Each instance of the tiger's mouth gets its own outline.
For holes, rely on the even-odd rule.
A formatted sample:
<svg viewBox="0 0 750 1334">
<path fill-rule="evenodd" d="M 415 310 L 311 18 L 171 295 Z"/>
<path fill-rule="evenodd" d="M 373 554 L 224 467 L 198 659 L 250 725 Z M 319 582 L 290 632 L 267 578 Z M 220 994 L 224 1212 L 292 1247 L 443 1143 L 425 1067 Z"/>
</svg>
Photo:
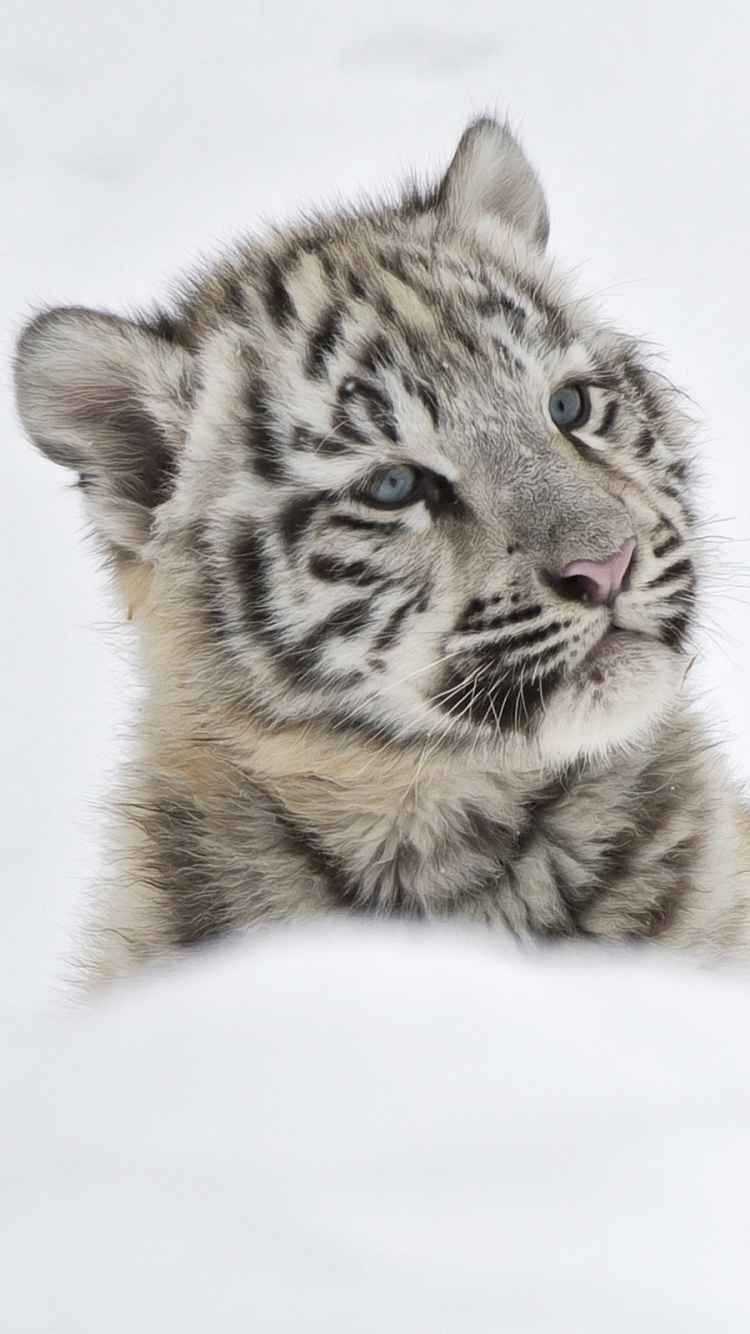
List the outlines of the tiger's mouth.
<svg viewBox="0 0 750 1334">
<path fill-rule="evenodd" d="M 675 656 L 675 649 L 665 643 L 658 634 L 619 625 L 613 622 L 604 632 L 598 641 L 570 673 L 570 681 L 579 687 L 588 685 L 599 686 L 622 684 L 624 674 L 637 666 L 639 674 L 643 671 L 644 653 L 648 655 L 648 650 L 667 652 L 669 656 Z"/>
<path fill-rule="evenodd" d="M 577 655 L 574 643 L 557 640 L 533 653 L 532 658 L 504 659 L 496 642 L 488 642 L 453 659 L 445 668 L 432 701 L 457 722 L 497 732 L 532 735 L 552 704 L 559 699 L 576 699 L 583 705 L 614 707 L 616 700 L 638 682 L 637 690 L 647 696 L 656 673 L 664 671 L 664 655 L 674 656 L 676 646 L 667 644 L 657 625 L 650 629 L 620 624 L 616 604 L 609 609 L 596 641 Z"/>
<path fill-rule="evenodd" d="M 609 670 L 621 666 L 623 657 L 635 641 L 644 641 L 647 637 L 643 633 L 626 629 L 617 625 L 613 622 L 607 628 L 599 640 L 588 652 L 574 670 L 573 676 L 586 679 L 593 684 L 604 684 Z"/>
</svg>

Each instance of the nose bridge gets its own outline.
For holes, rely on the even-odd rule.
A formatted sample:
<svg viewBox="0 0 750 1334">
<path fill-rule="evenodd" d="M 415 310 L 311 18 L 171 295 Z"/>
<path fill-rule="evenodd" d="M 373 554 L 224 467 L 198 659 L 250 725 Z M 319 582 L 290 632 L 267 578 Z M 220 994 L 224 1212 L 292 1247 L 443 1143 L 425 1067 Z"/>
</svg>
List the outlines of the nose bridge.
<svg viewBox="0 0 750 1334">
<path fill-rule="evenodd" d="M 515 477 L 509 489 L 513 499 L 508 516 L 509 538 L 515 547 L 538 559 L 548 569 L 560 569 L 577 560 L 605 561 L 621 548 L 632 533 L 632 524 L 625 506 L 599 483 L 591 468 L 581 461 L 570 459 L 549 446 L 519 458 Z"/>
</svg>

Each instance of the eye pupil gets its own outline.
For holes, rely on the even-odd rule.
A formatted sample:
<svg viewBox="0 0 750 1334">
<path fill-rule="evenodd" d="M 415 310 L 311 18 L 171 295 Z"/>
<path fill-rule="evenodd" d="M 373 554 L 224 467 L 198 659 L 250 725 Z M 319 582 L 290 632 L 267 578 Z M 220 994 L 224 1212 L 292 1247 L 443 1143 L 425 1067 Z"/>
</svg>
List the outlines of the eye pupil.
<svg viewBox="0 0 750 1334">
<path fill-rule="evenodd" d="M 588 417 L 588 397 L 583 386 L 572 384 L 560 388 L 553 393 L 549 401 L 550 416 L 555 424 L 562 428 L 569 428 L 582 425 Z"/>
<path fill-rule="evenodd" d="M 395 465 L 378 470 L 363 486 L 360 493 L 363 499 L 373 504 L 386 507 L 403 505 L 415 496 L 420 478 L 419 471 L 410 465 Z"/>
</svg>

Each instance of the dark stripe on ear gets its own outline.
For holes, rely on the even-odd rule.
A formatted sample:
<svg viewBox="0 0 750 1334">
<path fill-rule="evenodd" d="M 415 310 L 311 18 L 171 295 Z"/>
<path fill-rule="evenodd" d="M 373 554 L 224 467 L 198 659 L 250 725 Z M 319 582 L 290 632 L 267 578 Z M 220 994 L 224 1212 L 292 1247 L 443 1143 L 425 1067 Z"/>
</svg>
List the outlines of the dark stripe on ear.
<svg viewBox="0 0 750 1334">
<path fill-rule="evenodd" d="M 250 420 L 248 428 L 248 439 L 252 452 L 254 469 L 257 475 L 269 482 L 278 482 L 284 480 L 286 473 L 283 462 L 283 451 L 276 435 L 278 428 L 272 409 L 269 386 L 259 379 L 252 382 L 247 393 L 247 403 L 250 413 Z"/>
<path fill-rule="evenodd" d="M 81 408 L 78 415 L 81 428 L 90 430 L 93 438 L 101 437 L 100 458 L 87 463 L 65 447 L 37 439 L 37 443 L 53 461 L 75 468 L 79 473 L 79 483 L 83 492 L 110 491 L 116 499 L 151 510 L 166 501 L 172 494 L 178 469 L 176 457 L 169 447 L 159 424 L 144 408 L 123 403 L 111 405 L 104 416 L 93 409 Z"/>
<path fill-rule="evenodd" d="M 120 497 L 152 509 L 166 501 L 172 495 L 177 471 L 177 460 L 168 446 L 159 424 L 149 413 L 134 406 L 123 406 L 111 410 L 107 415 L 107 426 L 117 443 L 106 447 L 107 464 L 116 480 L 116 490 Z"/>
<path fill-rule="evenodd" d="M 312 334 L 309 341 L 306 362 L 306 372 L 312 378 L 320 379 L 324 376 L 329 360 L 341 339 L 343 313 L 340 307 L 331 307 L 325 314 L 316 330 Z"/>
<path fill-rule="evenodd" d="M 285 328 L 297 318 L 297 312 L 292 299 L 284 283 L 283 273 L 281 267 L 275 260 L 267 258 L 264 270 L 264 295 L 266 307 L 275 325 L 280 328 Z"/>
</svg>

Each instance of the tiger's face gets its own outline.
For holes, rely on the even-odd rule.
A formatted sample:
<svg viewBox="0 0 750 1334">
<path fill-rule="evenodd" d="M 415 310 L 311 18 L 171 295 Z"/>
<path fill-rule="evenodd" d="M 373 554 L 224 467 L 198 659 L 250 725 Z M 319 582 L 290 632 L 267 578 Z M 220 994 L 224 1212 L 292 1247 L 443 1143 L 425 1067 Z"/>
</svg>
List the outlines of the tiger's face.
<svg viewBox="0 0 750 1334">
<path fill-rule="evenodd" d="M 484 121 L 467 134 L 439 191 L 393 209 L 325 220 L 237 253 L 194 289 L 171 324 L 132 326 L 77 311 L 79 344 L 99 342 L 100 379 L 90 369 L 76 389 L 77 431 L 98 421 L 98 457 L 85 461 L 48 401 L 34 432 L 48 452 L 79 469 L 95 519 L 113 547 L 155 570 L 162 601 L 180 608 L 180 623 L 196 632 L 195 655 L 208 689 L 225 690 L 271 722 L 309 722 L 336 729 L 357 728 L 386 739 L 523 747 L 554 761 L 628 742 L 669 708 L 685 666 L 682 651 L 693 607 L 695 545 L 686 498 L 685 426 L 669 389 L 647 368 L 634 342 L 600 327 L 587 307 L 570 297 L 543 254 L 546 215 L 536 179 L 521 158 L 513 213 L 492 212 L 480 191 L 491 152 L 520 152 L 506 134 Z M 62 312 L 35 326 L 36 377 L 30 376 L 32 338 L 20 358 L 21 402 L 39 404 L 41 348 L 60 362 L 62 331 L 74 312 Z M 57 396 L 58 417 L 74 410 L 71 389 Z"/>
</svg>

